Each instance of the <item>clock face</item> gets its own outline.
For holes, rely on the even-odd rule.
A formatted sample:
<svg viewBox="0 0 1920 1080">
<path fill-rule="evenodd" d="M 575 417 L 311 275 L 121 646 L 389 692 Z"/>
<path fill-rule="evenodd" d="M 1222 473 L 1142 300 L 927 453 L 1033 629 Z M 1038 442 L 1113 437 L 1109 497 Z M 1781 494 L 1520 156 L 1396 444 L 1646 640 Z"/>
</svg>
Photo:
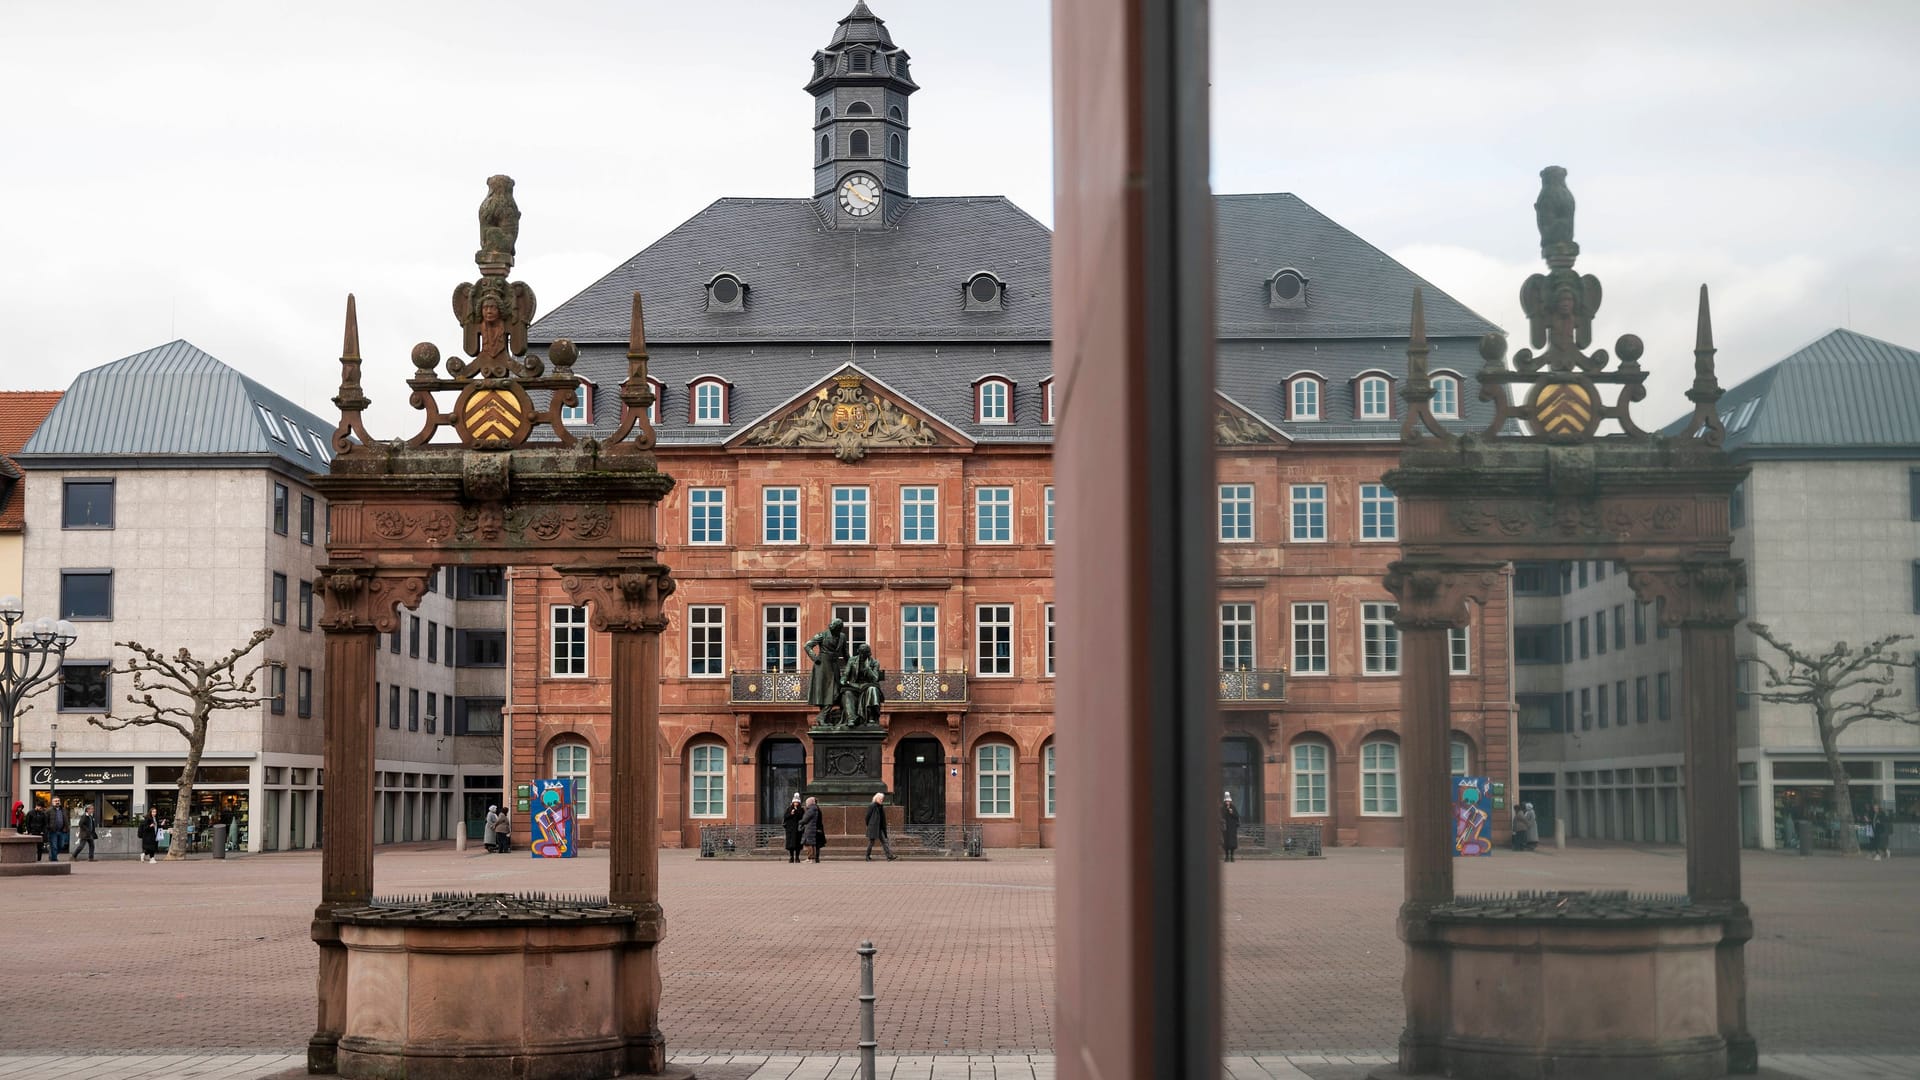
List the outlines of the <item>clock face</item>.
<svg viewBox="0 0 1920 1080">
<path fill-rule="evenodd" d="M 871 176 L 860 172 L 846 177 L 840 185 L 838 199 L 840 207 L 849 215 L 855 217 L 865 217 L 880 208 L 881 190 L 879 183 Z"/>
</svg>

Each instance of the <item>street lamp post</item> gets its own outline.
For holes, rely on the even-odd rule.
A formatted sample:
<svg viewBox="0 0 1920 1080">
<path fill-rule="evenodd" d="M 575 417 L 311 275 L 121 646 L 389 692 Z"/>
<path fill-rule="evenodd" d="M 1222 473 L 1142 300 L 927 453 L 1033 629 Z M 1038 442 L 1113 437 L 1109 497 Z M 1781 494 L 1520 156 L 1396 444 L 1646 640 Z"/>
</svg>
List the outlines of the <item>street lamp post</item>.
<svg viewBox="0 0 1920 1080">
<path fill-rule="evenodd" d="M 10 812 L 14 800 L 14 724 L 19 703 L 36 687 L 57 675 L 66 650 L 75 640 L 76 630 L 71 622 L 43 617 L 30 624 L 25 624 L 20 598 L 13 596 L 0 598 L 0 681 L 0 766 L 0 804 Z"/>
</svg>

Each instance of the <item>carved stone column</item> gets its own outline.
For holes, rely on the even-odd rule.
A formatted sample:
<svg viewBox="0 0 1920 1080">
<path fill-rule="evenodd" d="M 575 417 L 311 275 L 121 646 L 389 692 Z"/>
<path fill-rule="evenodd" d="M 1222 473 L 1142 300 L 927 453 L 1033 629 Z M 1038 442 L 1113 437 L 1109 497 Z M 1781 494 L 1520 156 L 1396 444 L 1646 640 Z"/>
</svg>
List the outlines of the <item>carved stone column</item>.
<svg viewBox="0 0 1920 1080">
<path fill-rule="evenodd" d="M 1727 1041 L 1729 1072 L 1757 1072 L 1757 1045 L 1747 1026 L 1744 945 L 1752 936 L 1751 918 L 1742 898 L 1734 627 L 1738 624 L 1737 596 L 1745 578 L 1744 562 L 1730 558 L 1632 567 L 1629 580 L 1639 600 L 1661 603 L 1663 624 L 1681 627 L 1686 843 L 1688 895 L 1695 904 L 1725 906 L 1729 915 L 1717 959 L 1718 1006 L 1721 1033 Z"/>
<path fill-rule="evenodd" d="M 658 901 L 658 844 L 660 634 L 668 625 L 661 605 L 676 586 L 665 565 L 652 562 L 600 567 L 561 567 L 562 587 L 575 604 L 589 606 L 593 629 L 611 634 L 612 670 L 610 756 L 612 762 L 609 901 L 633 909 L 637 920 L 634 939 L 619 961 L 618 1007 L 629 1071 L 650 1075 L 666 1071 L 666 1047 L 658 1025 L 661 986 L 655 949 L 663 935 L 663 913 Z"/>
<path fill-rule="evenodd" d="M 1384 583 L 1400 602 L 1394 619 L 1400 634 L 1401 723 L 1399 772 L 1404 845 L 1405 896 L 1398 923 L 1409 953 L 1403 983 L 1407 1017 L 1398 1052 L 1403 1073 L 1440 1070 L 1440 1041 L 1447 1027 L 1449 982 L 1446 955 L 1433 941 L 1427 920 L 1430 910 L 1453 900 L 1451 816 L 1449 629 L 1468 624 L 1467 600 L 1484 604 L 1502 583 L 1500 566 L 1400 560 L 1391 565 Z"/>
<path fill-rule="evenodd" d="M 425 591 L 427 570 L 377 571 L 369 567 L 323 567 L 315 586 L 323 603 L 321 623 L 325 636 L 324 797 L 321 902 L 314 915 L 310 934 L 320 949 L 317 1029 L 309 1042 L 309 1072 L 334 1073 L 338 1046 L 346 1021 L 346 954 L 332 916 L 337 907 L 365 905 L 371 897 L 373 884 L 373 809 L 376 703 L 374 699 L 374 666 L 379 633 L 395 631 L 399 624 L 397 605 L 415 606 Z"/>
</svg>

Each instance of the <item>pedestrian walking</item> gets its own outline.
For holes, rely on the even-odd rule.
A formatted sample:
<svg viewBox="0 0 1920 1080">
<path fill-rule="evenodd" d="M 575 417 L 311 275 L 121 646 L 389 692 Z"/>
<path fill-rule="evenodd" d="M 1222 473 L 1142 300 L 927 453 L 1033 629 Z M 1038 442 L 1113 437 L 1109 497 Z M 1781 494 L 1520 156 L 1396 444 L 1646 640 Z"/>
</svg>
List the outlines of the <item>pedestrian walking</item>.
<svg viewBox="0 0 1920 1080">
<path fill-rule="evenodd" d="M 807 860 L 816 863 L 820 862 L 820 850 L 824 845 L 824 832 L 821 812 L 815 797 L 808 797 L 805 801 L 800 826 L 801 843 Z"/>
<path fill-rule="evenodd" d="M 150 808 L 147 816 L 138 827 L 137 834 L 142 849 L 141 862 L 146 863 L 158 862 L 160 822 L 157 815 L 157 809 Z"/>
<path fill-rule="evenodd" d="M 73 847 L 72 857 L 75 862 L 79 860 L 82 847 L 86 850 L 88 861 L 95 861 L 95 842 L 97 838 L 96 824 L 91 806 L 84 806 L 81 811 L 76 827 L 76 842 Z"/>
<path fill-rule="evenodd" d="M 1533 851 L 1537 846 L 1537 817 L 1532 802 L 1526 802 L 1514 816 L 1512 848 L 1516 851 Z"/>
<path fill-rule="evenodd" d="M 1890 842 L 1893 825 L 1891 818 L 1885 808 L 1878 808 L 1872 817 L 1871 846 L 1874 861 L 1890 858 Z"/>
<path fill-rule="evenodd" d="M 46 844 L 46 835 L 48 831 L 47 814 L 45 809 L 36 804 L 33 808 L 27 811 L 23 817 L 22 832 L 36 837 L 38 841 L 36 848 L 36 862 L 45 854 Z"/>
<path fill-rule="evenodd" d="M 867 840 L 866 861 L 872 861 L 873 844 L 876 840 L 881 844 L 886 860 L 893 861 L 897 858 L 892 850 L 885 814 L 885 801 L 886 795 L 884 791 L 875 794 L 866 812 L 866 830 Z"/>
<path fill-rule="evenodd" d="M 488 853 L 494 853 L 496 849 L 495 840 L 495 833 L 499 817 L 499 806 L 490 804 L 484 821 L 483 832 L 484 847 Z"/>
<path fill-rule="evenodd" d="M 50 861 L 57 862 L 60 854 L 68 849 L 69 833 L 69 819 L 65 805 L 55 799 L 49 810 L 48 817 Z"/>
<path fill-rule="evenodd" d="M 804 814 L 801 794 L 795 792 L 783 818 L 783 825 L 785 832 L 785 847 L 789 855 L 788 863 L 799 863 L 801 859 L 801 824 Z"/>
<path fill-rule="evenodd" d="M 495 840 L 494 847 L 500 853 L 509 853 L 511 849 L 511 826 L 510 807 L 504 805 L 499 808 L 497 818 L 495 822 Z"/>
<path fill-rule="evenodd" d="M 1225 861 L 1230 862 L 1236 861 L 1236 857 L 1240 816 L 1235 806 L 1230 792 L 1223 792 L 1223 801 L 1221 809 L 1221 830 Z"/>
</svg>

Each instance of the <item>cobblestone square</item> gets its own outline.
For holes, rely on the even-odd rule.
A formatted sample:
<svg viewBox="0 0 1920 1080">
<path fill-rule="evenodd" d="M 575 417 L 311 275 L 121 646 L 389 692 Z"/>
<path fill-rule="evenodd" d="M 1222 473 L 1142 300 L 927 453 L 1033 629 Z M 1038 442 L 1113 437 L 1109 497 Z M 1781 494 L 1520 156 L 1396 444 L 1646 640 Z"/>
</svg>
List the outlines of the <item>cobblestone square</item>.
<svg viewBox="0 0 1920 1080">
<path fill-rule="evenodd" d="M 1047 850 L 993 851 L 986 861 L 802 864 L 699 859 L 692 851 L 662 851 L 662 898 L 666 911 L 664 1032 L 676 1054 L 850 1054 L 857 1039 L 857 943 L 876 941 L 879 1042 L 889 1056 L 1052 1052 L 1053 862 Z M 0 1054 L 201 1051 L 291 1053 L 303 1045 L 313 1025 L 314 948 L 306 935 L 318 888 L 318 855 L 299 853 L 178 864 L 82 863 L 69 878 L 11 880 L 1 890 Z M 1227 1037 L 1232 1054 L 1379 1054 L 1394 1046 L 1400 1023 L 1400 947 L 1392 929 L 1402 883 L 1398 851 L 1337 848 L 1322 859 L 1236 863 L 1226 868 Z M 1912 986 L 1920 979 L 1920 923 L 1912 912 L 1920 859 L 1883 862 L 1754 854 L 1744 864 L 1758 936 L 1748 948 L 1752 1028 L 1768 1054 L 1910 1054 L 1920 1049 L 1920 1032 L 1909 1021 Z M 603 853 L 555 863 L 433 846 L 381 848 L 376 860 L 378 890 L 603 890 L 607 866 Z M 1612 848 L 1462 860 L 1458 877 L 1461 891 L 1559 888 L 1683 889 L 1682 852 Z"/>
</svg>

